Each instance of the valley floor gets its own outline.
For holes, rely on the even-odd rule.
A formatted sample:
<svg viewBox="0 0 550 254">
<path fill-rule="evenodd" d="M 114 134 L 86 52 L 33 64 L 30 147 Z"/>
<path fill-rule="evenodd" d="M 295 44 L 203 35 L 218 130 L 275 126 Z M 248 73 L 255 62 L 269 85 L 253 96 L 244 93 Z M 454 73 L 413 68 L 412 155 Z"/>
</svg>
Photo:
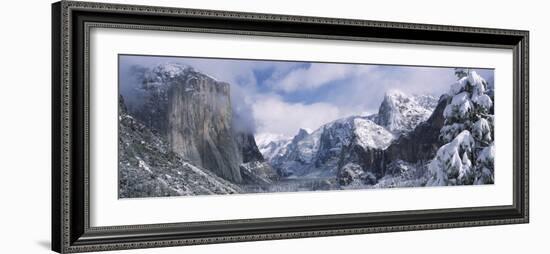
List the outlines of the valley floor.
<svg viewBox="0 0 550 254">
<path fill-rule="evenodd" d="M 395 172 L 383 176 L 374 183 L 366 183 L 357 179 L 348 184 L 344 185 L 340 184 L 337 176 L 315 176 L 315 174 L 303 176 L 294 176 L 284 177 L 268 185 L 251 184 L 239 185 L 244 193 L 267 193 L 290 192 L 317 191 L 342 190 L 376 189 L 387 188 L 414 187 L 425 186 L 428 179 L 426 165 L 413 165 L 407 164 Z"/>
</svg>

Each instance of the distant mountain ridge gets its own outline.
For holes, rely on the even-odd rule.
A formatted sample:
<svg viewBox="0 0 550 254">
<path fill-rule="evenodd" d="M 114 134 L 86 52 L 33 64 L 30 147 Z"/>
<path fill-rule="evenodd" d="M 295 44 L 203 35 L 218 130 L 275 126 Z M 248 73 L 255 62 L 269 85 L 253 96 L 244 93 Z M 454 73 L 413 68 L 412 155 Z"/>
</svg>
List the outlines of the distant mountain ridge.
<svg viewBox="0 0 550 254">
<path fill-rule="evenodd" d="M 356 144 L 364 150 L 371 149 L 383 150 L 387 148 L 400 136 L 413 130 L 417 126 L 428 119 L 438 103 L 438 98 L 426 95 L 407 95 L 398 91 L 391 91 L 386 94 L 377 114 L 366 116 L 353 116 L 333 121 L 322 126 L 311 133 L 301 129 L 297 135 L 291 140 L 281 139 L 268 142 L 262 142 L 259 147 L 265 156 L 281 175 L 308 175 L 312 176 L 325 175 L 332 175 L 337 174 L 338 164 L 342 156 L 342 149 Z"/>
</svg>

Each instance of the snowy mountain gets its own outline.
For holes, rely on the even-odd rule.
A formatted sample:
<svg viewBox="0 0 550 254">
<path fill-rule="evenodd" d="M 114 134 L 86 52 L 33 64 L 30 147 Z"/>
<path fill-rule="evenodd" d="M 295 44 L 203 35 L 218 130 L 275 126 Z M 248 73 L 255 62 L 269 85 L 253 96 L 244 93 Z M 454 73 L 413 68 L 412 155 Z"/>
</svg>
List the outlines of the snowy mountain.
<svg viewBox="0 0 550 254">
<path fill-rule="evenodd" d="M 383 126 L 390 131 L 399 134 L 411 131 L 420 123 L 428 119 L 428 118 L 432 113 L 437 104 L 438 99 L 432 96 L 426 95 L 408 95 L 396 90 L 391 90 L 385 94 L 384 99 L 379 109 L 376 119 L 377 124 Z"/>
<path fill-rule="evenodd" d="M 444 121 L 443 112 L 449 101 L 449 96 L 443 95 L 439 100 L 438 104 L 429 118 L 425 121 L 417 125 L 412 131 L 402 134 L 393 141 L 387 148 L 381 149 L 365 148 L 358 145 L 352 145 L 345 148 L 340 159 L 337 177 L 340 184 L 343 188 L 354 188 L 358 186 L 372 185 L 372 178 L 377 179 L 376 188 L 381 187 L 419 186 L 427 181 L 426 170 L 426 162 L 430 160 L 435 154 L 437 150 L 442 144 L 439 135 Z"/>
<path fill-rule="evenodd" d="M 272 165 L 285 175 L 304 175 L 308 174 L 323 175 L 333 175 L 336 171 L 341 151 L 344 147 L 349 146 L 353 143 L 365 148 L 385 149 L 395 139 L 395 135 L 366 117 L 355 116 L 337 120 L 324 125 L 310 134 L 306 131 L 302 129 L 286 147 L 279 150 L 282 152 L 270 158 Z"/>
<path fill-rule="evenodd" d="M 392 91 L 386 94 L 379 110 L 379 114 L 367 116 L 354 116 L 336 120 L 322 126 L 311 133 L 301 129 L 292 141 L 287 140 L 273 141 L 263 145 L 261 150 L 267 160 L 283 175 L 306 175 L 310 176 L 327 175 L 335 175 L 343 154 L 343 149 L 348 147 L 357 146 L 364 150 L 374 149 L 379 150 L 384 150 L 397 138 L 401 135 L 411 131 L 420 123 L 429 118 L 438 102 L 436 98 L 429 96 L 423 96 L 407 95 L 398 91 Z"/>
<path fill-rule="evenodd" d="M 320 135 L 323 131 L 317 130 L 311 134 L 307 131 L 303 129 L 300 129 L 297 135 L 284 147 L 279 149 L 279 153 L 272 156 L 270 161 L 272 166 L 276 168 L 280 175 L 285 176 L 297 174 L 302 175 L 310 166 L 319 146 Z"/>
<path fill-rule="evenodd" d="M 280 134 L 264 133 L 263 134 L 255 135 L 255 139 L 258 147 L 264 158 L 269 161 L 278 154 L 284 153 L 283 149 L 291 142 L 291 138 L 286 137 Z"/>
</svg>

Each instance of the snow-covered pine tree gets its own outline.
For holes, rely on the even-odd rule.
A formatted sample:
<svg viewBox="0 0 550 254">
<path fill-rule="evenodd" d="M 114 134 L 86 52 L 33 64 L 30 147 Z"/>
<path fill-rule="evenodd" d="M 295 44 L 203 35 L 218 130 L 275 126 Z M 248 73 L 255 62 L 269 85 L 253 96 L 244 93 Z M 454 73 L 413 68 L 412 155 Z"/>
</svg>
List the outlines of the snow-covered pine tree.
<svg viewBox="0 0 550 254">
<path fill-rule="evenodd" d="M 445 144 L 439 148 L 433 160 L 429 163 L 428 167 L 431 175 L 426 185 L 456 185 L 485 184 L 494 182 L 494 118 L 493 99 L 487 95 L 488 83 L 479 75 L 474 70 L 456 68 L 455 74 L 459 80 L 451 88 L 450 95 L 454 96 L 443 112 L 445 120 L 444 125 L 440 132 L 440 138 Z"/>
</svg>

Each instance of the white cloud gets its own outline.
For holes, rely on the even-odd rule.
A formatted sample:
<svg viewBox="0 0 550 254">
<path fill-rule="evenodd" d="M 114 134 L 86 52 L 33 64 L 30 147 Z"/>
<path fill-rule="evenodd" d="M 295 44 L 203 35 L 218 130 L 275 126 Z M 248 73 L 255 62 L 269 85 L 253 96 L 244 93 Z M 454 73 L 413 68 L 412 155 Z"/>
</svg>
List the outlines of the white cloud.
<svg viewBox="0 0 550 254">
<path fill-rule="evenodd" d="M 450 85 L 456 80 L 453 73 L 452 69 L 419 67 L 389 66 L 375 66 L 367 72 L 356 73 L 353 77 L 345 82 L 339 83 L 340 91 L 332 93 L 329 99 L 331 104 L 345 107 L 352 108 L 357 112 L 368 112 L 373 113 L 377 112 L 387 90 L 399 90 L 409 94 L 429 94 L 437 96 L 448 91 Z"/>
<path fill-rule="evenodd" d="M 281 134 L 288 137 L 295 136 L 300 128 L 314 130 L 322 125 L 338 118 L 344 113 L 341 109 L 333 105 L 326 103 L 316 103 L 307 105 L 300 103 L 288 103 L 275 96 L 262 96 L 253 106 L 253 113 L 257 128 L 257 133 L 262 133 Z"/>
<path fill-rule="evenodd" d="M 277 75 L 268 81 L 274 89 L 286 92 L 291 92 L 301 90 L 312 90 L 323 86 L 331 82 L 350 78 L 360 73 L 370 70 L 370 66 L 362 66 L 346 64 L 313 63 L 307 67 L 297 68 L 282 76 Z"/>
</svg>

